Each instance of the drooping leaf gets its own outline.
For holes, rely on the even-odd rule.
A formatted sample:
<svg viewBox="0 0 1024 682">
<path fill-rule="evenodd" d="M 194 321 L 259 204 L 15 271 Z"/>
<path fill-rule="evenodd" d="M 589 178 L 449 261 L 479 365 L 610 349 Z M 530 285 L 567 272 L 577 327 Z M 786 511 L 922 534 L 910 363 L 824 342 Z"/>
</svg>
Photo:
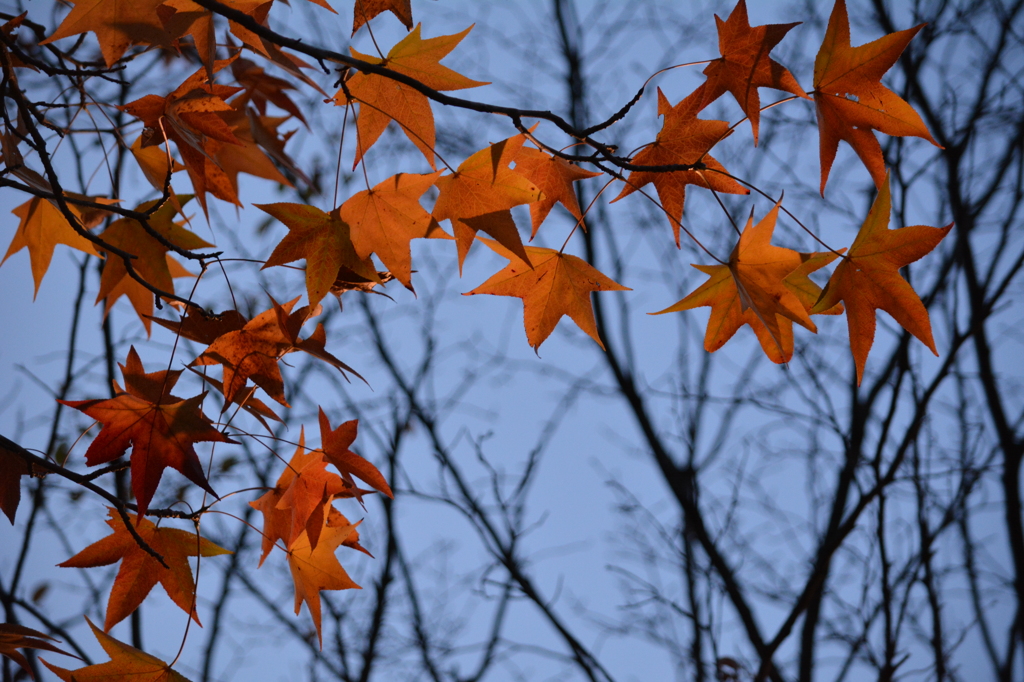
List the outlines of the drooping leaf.
<svg viewBox="0 0 1024 682">
<path fill-rule="evenodd" d="M 632 164 L 653 166 L 703 163 L 707 170 L 674 171 L 670 172 L 632 171 L 626 180 L 626 185 L 613 201 L 617 201 L 639 190 L 650 183 L 654 184 L 660 201 L 672 227 L 676 245 L 680 246 L 680 233 L 686 186 L 690 184 L 719 192 L 746 195 L 749 191 L 727 175 L 724 167 L 707 152 L 730 133 L 729 126 L 725 121 L 705 120 L 696 118 L 703 95 L 699 89 L 675 106 L 671 105 L 658 88 L 659 114 L 664 117 L 664 124 L 655 141 L 633 157 Z"/>
<path fill-rule="evenodd" d="M 752 214 L 727 263 L 718 265 L 693 265 L 710 279 L 677 303 L 654 314 L 677 312 L 704 306 L 712 308 L 706 332 L 704 347 L 709 353 L 718 350 L 746 323 L 753 329 L 766 355 L 774 362 L 780 364 L 788 362 L 792 357 L 794 346 L 792 326 L 794 322 L 815 333 L 816 328 L 808 313 L 813 303 L 807 294 L 813 294 L 817 286 L 806 275 L 826 265 L 838 256 L 834 253 L 803 253 L 770 244 L 780 207 L 777 203 L 770 212 L 754 226 Z"/>
<path fill-rule="evenodd" d="M 851 46 L 849 24 L 845 0 L 836 0 L 822 45 L 815 60 L 814 92 L 820 140 L 821 190 L 822 196 L 841 139 L 850 144 L 870 173 L 877 187 L 881 190 L 886 174 L 881 147 L 872 130 L 895 136 L 916 136 L 938 145 L 915 110 L 900 97 L 881 84 L 880 79 L 891 67 L 924 24 L 888 35 L 856 48 Z"/>
<path fill-rule="evenodd" d="M 42 660 L 45 665 L 64 682 L 190 682 L 187 678 L 171 669 L 169 665 L 153 656 L 117 640 L 99 629 L 86 617 L 95 636 L 111 660 L 105 663 L 86 666 L 72 671 L 60 668 Z"/>
<path fill-rule="evenodd" d="M 733 95 L 751 124 L 755 147 L 758 141 L 760 110 L 759 87 L 768 87 L 787 92 L 804 98 L 808 96 L 789 71 L 769 57 L 769 53 L 798 22 L 750 27 L 745 0 L 740 0 L 725 22 L 715 15 L 719 38 L 719 47 L 722 57 L 711 62 L 704 70 L 707 80 L 701 89 L 702 95 L 700 109 L 705 108 L 728 91 Z"/>
<path fill-rule="evenodd" d="M 180 374 L 180 370 L 145 373 L 141 361 L 133 346 L 129 352 L 126 364 L 121 366 L 126 388 L 115 385 L 116 397 L 107 399 L 58 402 L 80 410 L 104 426 L 86 451 L 86 464 L 93 467 L 121 457 L 131 445 L 131 477 L 140 517 L 145 514 L 165 468 L 172 467 L 212 495 L 216 496 L 207 480 L 193 446 L 197 442 L 234 442 L 213 427 L 199 408 L 205 394 L 184 400 L 170 394 Z"/>
<path fill-rule="evenodd" d="M 536 350 L 551 333 L 563 315 L 567 315 L 604 349 L 598 333 L 590 298 L 591 292 L 631 290 L 608 278 L 582 259 L 547 248 L 525 247 L 531 258 L 532 268 L 512 252 L 495 242 L 483 240 L 494 251 L 510 261 L 508 266 L 465 295 L 484 294 L 519 297 L 523 300 L 525 329 L 528 342 Z"/>
<path fill-rule="evenodd" d="M 195 584 L 188 558 L 198 556 L 208 557 L 231 553 L 212 542 L 193 533 L 171 528 L 159 527 L 147 519 L 141 517 L 135 525 L 136 531 L 149 547 L 162 556 L 168 568 L 163 567 L 158 560 L 141 547 L 125 526 L 120 514 L 111 508 L 106 523 L 114 533 L 90 545 L 57 566 L 75 568 L 92 568 L 121 562 L 108 600 L 104 631 L 108 631 L 138 608 L 155 585 L 159 583 L 173 602 L 201 625 L 195 610 Z"/>
<path fill-rule="evenodd" d="M 0 438 L 0 509 L 9 519 L 12 525 L 14 524 L 15 516 L 21 497 L 20 485 L 22 476 L 30 475 L 31 469 L 28 463 L 15 451 L 5 445 L 5 439 Z"/>
<path fill-rule="evenodd" d="M 898 323 L 922 342 L 937 356 L 927 309 L 909 283 L 899 274 L 899 270 L 932 251 L 952 228 L 952 223 L 942 228 L 918 225 L 889 230 L 888 226 L 891 210 L 891 202 L 888 177 L 886 177 L 869 213 L 848 252 L 833 273 L 811 312 L 826 310 L 841 302 L 845 304 L 852 352 L 856 367 L 858 386 L 862 379 L 867 356 L 873 344 L 877 309 L 885 310 Z"/>
<path fill-rule="evenodd" d="M 357 125 L 358 142 L 353 169 L 393 119 L 434 168 L 435 127 L 429 100 L 424 94 L 409 86 L 379 75 L 356 72 L 333 97 L 335 104 L 343 106 L 353 103 L 360 103 Z M 440 60 L 450 53 L 469 32 L 472 26 L 457 34 L 422 39 L 419 24 L 410 33 L 392 48 L 384 59 L 350 50 L 355 58 L 374 64 L 378 64 L 415 79 L 432 90 L 447 91 L 477 87 L 488 83 L 471 80 L 440 64 Z"/>
</svg>

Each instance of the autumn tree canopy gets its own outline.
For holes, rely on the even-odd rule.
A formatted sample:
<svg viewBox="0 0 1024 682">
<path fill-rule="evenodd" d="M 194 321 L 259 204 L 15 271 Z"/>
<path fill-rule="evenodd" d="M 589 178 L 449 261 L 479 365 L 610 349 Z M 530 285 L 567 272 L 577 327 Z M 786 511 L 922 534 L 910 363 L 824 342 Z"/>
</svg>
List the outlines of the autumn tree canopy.
<svg viewBox="0 0 1024 682">
<path fill-rule="evenodd" d="M 901 24 L 855 47 L 846 0 L 836 0 L 821 30 L 803 27 L 802 40 L 814 32 L 813 70 L 802 70 L 779 55 L 802 19 L 752 27 L 745 0 L 716 15 L 691 19 L 717 34 L 719 53 L 653 73 L 602 118 L 585 119 L 482 94 L 496 67 L 452 69 L 450 57 L 485 51 L 471 24 L 447 36 L 430 27 L 433 3 L 381 0 L 292 0 L 373 51 L 338 50 L 295 33 L 284 18 L 297 9 L 273 0 L 74 0 L 54 7 L 0 15 L 0 61 L 3 71 L 0 187 L 14 206 L 5 261 L 28 258 L 35 292 L 46 283 L 57 254 L 76 249 L 82 274 L 99 272 L 95 302 L 106 315 L 132 310 L 135 339 L 106 362 L 112 389 L 82 395 L 68 377 L 52 407 L 93 426 L 66 439 L 55 426 L 48 445 L 0 437 L 0 508 L 13 525 L 39 506 L 25 493 L 36 479 L 52 480 L 104 506 L 109 534 L 89 544 L 73 536 L 61 570 L 92 571 L 117 565 L 99 620 L 87 624 L 110 660 L 75 662 L 55 623 L 5 597 L 0 652 L 30 676 L 51 671 L 61 679 L 185 679 L 172 665 L 109 633 L 144 604 L 158 583 L 189 622 L 181 647 L 195 646 L 211 617 L 196 592 L 210 563 L 245 561 L 291 574 L 297 629 L 311 629 L 310 648 L 331 647 L 321 622 L 334 611 L 326 592 L 364 588 L 350 574 L 353 564 L 392 559 L 391 547 L 359 524 L 401 494 L 396 469 L 363 454 L 376 437 L 359 414 L 315 401 L 317 417 L 301 425 L 290 412 L 309 372 L 328 370 L 336 381 L 373 385 L 385 375 L 352 359 L 359 356 L 342 330 L 372 298 L 405 298 L 415 307 L 418 282 L 433 276 L 454 277 L 492 252 L 508 262 L 482 280 L 458 283 L 463 294 L 507 297 L 523 321 L 512 340 L 540 354 L 556 329 L 568 329 L 605 354 L 610 292 L 644 293 L 650 276 L 633 266 L 600 269 L 591 244 L 611 228 L 621 235 L 640 228 L 599 218 L 610 205 L 657 211 L 660 249 L 693 251 L 701 278 L 678 272 L 682 295 L 627 314 L 696 316 L 709 307 L 701 352 L 729 354 L 737 335 L 757 339 L 761 366 L 796 364 L 819 343 L 841 350 L 853 378 L 849 388 L 818 372 L 824 395 L 879 391 L 873 377 L 894 367 L 872 353 L 878 324 L 896 323 L 905 365 L 909 343 L 920 344 L 949 371 L 966 337 L 934 334 L 930 311 L 936 300 L 907 275 L 909 265 L 930 260 L 957 224 L 905 225 L 907 179 L 890 165 L 892 144 L 921 153 L 943 153 L 951 141 L 934 132 L 930 109 L 922 112 L 894 90 L 889 74 L 926 26 Z M 719 679 L 789 679 L 776 653 L 823 583 L 812 575 L 798 609 L 773 641 L 760 641 L 729 567 L 684 502 L 688 541 L 701 543 L 747 631 L 758 659 L 743 665 L 724 655 L 714 662 Z M 816 193 L 796 209 L 747 170 L 779 144 L 769 112 L 815 121 L 816 143 L 803 145 L 801 163 L 817 164 Z M 875 187 L 842 243 L 807 219 L 809 201 L 825 204 L 860 190 L 836 180 L 836 160 L 851 151 Z M 257 533 L 258 555 L 236 556 L 204 535 L 201 525 L 217 516 Z M 501 136 L 452 156 L 440 112 L 472 126 L 499 121 Z M 314 167 L 297 143 L 325 145 L 338 136 L 337 167 Z M 639 416 L 644 398 L 612 353 L 609 368 Z M 620 146 L 620 130 L 643 123 L 655 132 L 636 150 Z M 687 210 L 687 188 L 718 206 L 714 221 Z M 278 286 L 244 291 L 232 284 L 279 269 Z M 260 480 L 242 480 L 231 470 L 243 457 L 263 472 Z M 238 232 L 228 236 L 209 227 L 227 213 L 237 216 Z M 462 487 L 470 517 L 487 534 L 486 515 Z M 283 236 L 253 259 L 247 249 L 269 231 Z M 530 593 L 508 552 L 503 564 L 524 594 Z M 273 184 L 284 200 L 254 191 L 253 177 Z M 382 26 L 405 34 L 390 46 L 372 32 Z M 875 483 L 892 483 L 905 460 L 902 454 Z M 600 670 L 582 649 L 570 644 L 582 670 Z M 678 89 L 670 75 L 690 71 L 696 88 Z M 102 328 L 109 357 L 116 349 L 108 319 Z M 845 317 L 845 337 L 820 322 Z M 399 164 L 386 148 L 412 145 Z M 687 484 L 678 478 L 668 481 L 682 501 Z M 431 431 L 424 409 L 408 408 Z M 637 122 L 648 101 L 657 113 Z M 901 208 L 893 219 L 895 185 Z M 407 400 L 419 389 L 402 384 Z"/>
</svg>

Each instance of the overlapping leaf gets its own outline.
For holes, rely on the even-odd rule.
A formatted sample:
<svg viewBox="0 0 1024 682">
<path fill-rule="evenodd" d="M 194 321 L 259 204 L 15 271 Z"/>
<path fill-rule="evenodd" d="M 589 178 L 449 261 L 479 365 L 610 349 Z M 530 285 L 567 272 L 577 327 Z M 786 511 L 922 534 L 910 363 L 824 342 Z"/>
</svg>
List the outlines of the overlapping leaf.
<svg viewBox="0 0 1024 682">
<path fill-rule="evenodd" d="M 709 353 L 718 350 L 746 323 L 753 329 L 766 355 L 775 363 L 785 363 L 791 359 L 794 347 L 792 326 L 794 322 L 816 333 L 816 327 L 808 315 L 819 288 L 806 276 L 838 257 L 836 253 L 803 253 L 770 244 L 779 209 L 777 205 L 754 226 L 752 214 L 726 264 L 693 266 L 709 276 L 709 280 L 677 303 L 655 314 L 683 311 L 706 305 L 712 308 L 706 332 L 704 347 Z"/>
<path fill-rule="evenodd" d="M 26 656 L 17 649 L 30 649 L 44 650 L 68 656 L 78 657 L 59 648 L 52 643 L 58 641 L 46 634 L 18 624 L 10 623 L 0 623 L 0 654 L 9 658 L 19 665 L 29 678 L 35 679 Z"/>
</svg>

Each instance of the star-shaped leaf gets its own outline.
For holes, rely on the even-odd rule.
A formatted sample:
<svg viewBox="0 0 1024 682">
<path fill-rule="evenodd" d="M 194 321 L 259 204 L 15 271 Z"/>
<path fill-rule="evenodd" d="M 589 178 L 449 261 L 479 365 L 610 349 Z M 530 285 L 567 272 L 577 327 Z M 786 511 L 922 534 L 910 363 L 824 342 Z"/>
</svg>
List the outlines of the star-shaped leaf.
<svg viewBox="0 0 1024 682">
<path fill-rule="evenodd" d="M 769 53 L 798 22 L 750 27 L 745 0 L 740 0 L 725 22 L 715 15 L 719 37 L 719 47 L 722 57 L 711 62 L 704 70 L 707 80 L 702 87 L 701 110 L 729 91 L 733 95 L 751 123 L 755 147 L 758 141 L 760 109 L 758 87 L 769 87 L 791 93 L 804 98 L 809 98 L 789 71 L 770 58 Z"/>
<path fill-rule="evenodd" d="M 10 623 L 0 623 L 0 654 L 9 658 L 19 665 L 30 679 L 35 679 L 27 658 L 16 649 L 33 649 L 50 651 L 68 656 L 77 657 L 60 649 L 50 642 L 59 641 L 46 634 L 18 624 Z"/>
<path fill-rule="evenodd" d="M 316 207 L 289 203 L 255 204 L 289 228 L 289 233 L 275 248 L 263 267 L 279 266 L 301 259 L 306 259 L 306 280 L 309 306 L 316 306 L 330 290 L 339 270 L 343 266 L 371 281 L 376 281 L 376 270 L 370 258 L 358 254 L 353 243 L 350 226 L 340 214 L 340 208 L 326 213 Z"/>
<path fill-rule="evenodd" d="M 712 308 L 706 332 L 704 348 L 709 352 L 719 350 L 743 324 L 749 324 L 756 334 L 764 352 L 773 362 L 781 364 L 789 361 L 793 353 L 793 321 L 813 332 L 817 329 L 808 314 L 818 287 L 806 276 L 838 257 L 834 252 L 802 253 L 770 244 L 779 209 L 778 203 L 756 226 L 751 216 L 727 263 L 719 265 L 693 265 L 710 279 L 677 303 L 655 314 L 683 311 L 706 305 Z"/>
<path fill-rule="evenodd" d="M 435 127 L 429 100 L 424 94 L 406 85 L 379 75 L 356 72 L 334 96 L 334 102 L 340 106 L 359 102 L 360 106 L 357 123 L 358 145 L 353 168 L 357 165 L 367 151 L 377 140 L 392 119 L 398 124 L 434 169 Z M 355 58 L 374 64 L 378 64 L 415 79 L 432 90 L 447 91 L 477 87 L 488 83 L 471 80 L 440 64 L 440 60 L 450 53 L 469 32 L 472 26 L 457 34 L 421 39 L 421 28 L 418 24 L 410 33 L 392 48 L 384 59 L 350 50 Z"/>
<path fill-rule="evenodd" d="M 567 315 L 604 349 L 598 333 L 590 297 L 591 292 L 631 290 L 608 278 L 582 259 L 547 248 L 525 247 L 533 264 L 532 268 L 512 252 L 489 240 L 482 240 L 494 251 L 510 261 L 508 265 L 475 289 L 463 295 L 488 294 L 523 298 L 525 330 L 528 342 L 536 350 L 551 333 L 563 315 Z"/>
<path fill-rule="evenodd" d="M 234 442 L 215 429 L 201 411 L 200 406 L 205 394 L 184 400 L 169 394 L 180 375 L 180 370 L 145 373 L 141 361 L 133 346 L 128 355 L 126 364 L 121 366 L 126 389 L 115 385 L 116 397 L 107 399 L 58 402 L 80 410 L 104 426 L 86 451 L 86 464 L 92 466 L 107 463 L 121 456 L 131 446 L 131 469 L 132 489 L 137 501 L 140 517 L 145 514 L 165 468 L 172 467 L 201 488 L 216 496 L 208 482 L 193 446 L 197 442 Z"/>
<path fill-rule="evenodd" d="M 121 561 L 108 601 L 104 631 L 108 631 L 138 608 L 155 585 L 159 583 L 173 602 L 192 617 L 197 624 L 201 624 L 195 610 L 195 585 L 188 557 L 202 556 L 207 557 L 231 553 L 211 542 L 192 533 L 172 528 L 159 527 L 147 519 L 140 517 L 134 528 L 150 548 L 162 556 L 167 567 L 162 566 L 159 561 L 144 549 L 128 531 L 120 515 L 113 509 L 109 509 L 107 523 L 113 533 L 85 548 L 74 556 L 58 565 L 62 567 L 87 568 L 109 565 Z"/>
<path fill-rule="evenodd" d="M 891 208 L 889 184 L 887 176 L 853 244 L 833 273 L 812 312 L 827 310 L 841 301 L 846 307 L 851 349 L 855 361 L 858 383 L 862 380 L 866 359 L 873 343 L 876 324 L 875 309 L 882 309 L 938 356 L 927 310 L 914 289 L 899 273 L 899 269 L 919 259 L 934 249 L 952 227 L 952 223 L 943 228 L 917 225 L 888 230 Z"/>
<path fill-rule="evenodd" d="M 289 565 L 295 588 L 295 614 L 299 613 L 303 601 L 307 604 L 322 647 L 320 590 L 362 589 L 348 575 L 335 556 L 335 552 L 340 545 L 351 542 L 357 528 L 331 506 L 315 549 L 311 547 L 307 534 L 303 532 L 287 552 Z"/>
<path fill-rule="evenodd" d="M 886 174 L 881 146 L 871 130 L 895 136 L 916 136 L 938 145 L 915 110 L 900 97 L 881 84 L 880 79 L 891 67 L 924 24 L 888 35 L 856 48 L 851 46 L 849 24 L 845 0 L 837 0 L 831 15 L 824 40 L 815 60 L 814 93 L 820 139 L 821 193 L 823 193 L 840 141 L 844 140 L 851 145 L 870 173 L 877 187 L 881 190 Z"/>
<path fill-rule="evenodd" d="M 21 221 L 6 254 L 0 264 L 22 249 L 28 248 L 36 295 L 50 263 L 56 245 L 63 244 L 91 255 L 99 255 L 95 245 L 77 232 L 57 207 L 48 200 L 36 197 L 11 210 Z M 89 208 L 82 210 L 72 204 L 67 204 L 70 211 L 76 216 L 81 227 L 89 230 L 102 222 L 106 213 Z M 111 204 L 115 202 L 110 199 L 88 198 L 98 203 Z"/>
<path fill-rule="evenodd" d="M 375 466 L 364 458 L 348 449 L 357 437 L 358 420 L 351 420 L 343 423 L 336 429 L 332 429 L 327 416 L 321 408 L 319 412 L 319 423 L 324 454 L 325 458 L 339 470 L 343 478 L 354 485 L 353 476 L 357 477 L 374 489 L 393 499 L 394 495 L 385 478 Z"/>
<path fill-rule="evenodd" d="M 631 194 L 649 183 L 654 183 L 660 201 L 673 229 L 676 245 L 680 245 L 680 233 L 686 186 L 691 184 L 719 192 L 746 195 L 749 191 L 727 175 L 723 166 L 707 152 L 730 133 L 729 124 L 723 121 L 696 119 L 703 93 L 699 89 L 673 107 L 658 88 L 659 114 L 664 116 L 664 125 L 654 142 L 632 158 L 632 164 L 653 166 L 703 163 L 707 170 L 678 171 L 668 172 L 632 171 L 626 180 L 626 185 L 613 202 Z"/>
</svg>

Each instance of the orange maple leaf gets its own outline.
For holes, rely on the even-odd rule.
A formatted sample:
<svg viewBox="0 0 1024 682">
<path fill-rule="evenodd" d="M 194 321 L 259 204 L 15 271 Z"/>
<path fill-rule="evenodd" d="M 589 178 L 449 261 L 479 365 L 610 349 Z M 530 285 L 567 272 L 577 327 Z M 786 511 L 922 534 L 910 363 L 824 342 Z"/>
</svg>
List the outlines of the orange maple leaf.
<svg viewBox="0 0 1024 682">
<path fill-rule="evenodd" d="M 810 99 L 789 71 L 770 58 L 769 53 L 798 22 L 750 27 L 745 0 L 740 0 L 725 22 L 715 15 L 719 38 L 719 47 L 722 57 L 711 62 L 704 70 L 707 80 L 700 90 L 703 94 L 699 108 L 704 109 L 728 91 L 733 95 L 751 123 L 755 147 L 758 141 L 760 106 L 758 87 L 769 87 Z"/>
<path fill-rule="evenodd" d="M 356 33 L 361 26 L 385 11 L 389 11 L 405 25 L 410 31 L 413 27 L 413 20 L 410 0 L 355 0 L 352 36 Z"/>
<path fill-rule="evenodd" d="M 285 354 L 301 350 L 329 363 L 340 371 L 360 375 L 325 349 L 326 333 L 322 324 L 318 324 L 313 334 L 305 339 L 299 337 L 300 328 L 311 315 L 309 308 L 305 306 L 293 312 L 297 298 L 282 305 L 271 299 L 272 307 L 258 315 L 242 327 L 218 336 L 192 364 L 199 366 L 219 364 L 223 366 L 223 384 L 225 399 L 229 402 L 236 402 L 240 392 L 244 391 L 247 379 L 251 379 L 271 397 L 284 406 L 288 406 L 284 393 L 284 386 L 278 363 Z"/>
<path fill-rule="evenodd" d="M 143 139 L 140 135 L 132 145 L 130 149 L 132 154 L 146 178 L 155 189 L 162 193 L 168 182 L 168 169 L 173 173 L 184 169 L 184 166 L 170 156 L 168 151 L 153 147 L 142 147 Z"/>
<path fill-rule="evenodd" d="M 111 66 L 119 60 L 132 44 L 155 44 L 170 47 L 171 37 L 166 32 L 157 14 L 157 9 L 165 0 L 133 0 L 126 2 L 115 2 L 108 0 L 68 0 L 74 6 L 53 34 L 39 43 L 44 45 L 60 39 L 91 31 L 95 33 L 107 67 Z"/>
<path fill-rule="evenodd" d="M 95 636 L 111 660 L 105 663 L 86 666 L 72 671 L 57 667 L 42 659 L 42 662 L 64 682 L 123 682 L 127 680 L 134 682 L 190 682 L 186 678 L 170 668 L 168 664 L 153 656 L 119 641 L 100 630 L 86 617 Z"/>
<path fill-rule="evenodd" d="M 346 518 L 332 507 L 328 507 L 329 511 L 320 534 L 320 539 L 314 550 L 304 530 L 287 552 L 289 565 L 295 588 L 295 614 L 299 613 L 302 603 L 306 603 L 317 631 L 318 639 L 322 647 L 320 590 L 362 589 L 348 575 L 335 556 L 335 552 L 340 545 L 357 542 L 356 524 L 350 524 Z"/>
<path fill-rule="evenodd" d="M 358 420 L 351 420 L 340 424 L 338 428 L 332 430 L 329 420 L 321 407 L 319 413 L 319 423 L 324 457 L 340 471 L 342 478 L 356 488 L 352 477 L 356 476 L 374 489 L 393 499 L 394 495 L 385 478 L 375 466 L 367 460 L 349 449 L 357 436 Z M 356 495 L 361 501 L 361 495 Z"/>
<path fill-rule="evenodd" d="M 377 281 L 376 269 L 369 257 L 358 254 L 353 242 L 350 225 L 340 214 L 340 207 L 327 213 L 313 206 L 289 203 L 253 204 L 258 208 L 269 214 L 288 227 L 289 232 L 275 248 L 262 268 L 280 266 L 301 259 L 307 260 L 305 274 L 309 306 L 316 306 L 330 290 L 340 268 L 344 266 L 368 280 Z"/>
<path fill-rule="evenodd" d="M 728 122 L 697 119 L 703 95 L 699 89 L 673 107 L 658 88 L 658 114 L 664 117 L 664 124 L 655 141 L 632 158 L 632 163 L 638 165 L 669 165 L 702 163 L 707 170 L 662 172 L 634 171 L 627 177 L 625 186 L 613 202 L 622 199 L 650 183 L 654 183 L 660 201 L 673 229 L 676 245 L 680 246 L 680 233 L 686 186 L 690 184 L 720 192 L 735 194 L 749 194 L 748 190 L 727 175 L 724 167 L 708 153 L 711 148 L 731 133 Z"/>
<path fill-rule="evenodd" d="M 709 280 L 681 300 L 666 309 L 651 314 L 678 312 L 704 306 L 712 308 L 706 331 L 704 347 L 709 353 L 718 350 L 746 323 L 753 329 L 766 355 L 775 363 L 781 364 L 790 361 L 794 350 L 793 321 L 815 333 L 816 327 L 807 315 L 821 289 L 806 276 L 839 257 L 835 252 L 803 253 L 770 244 L 780 207 L 778 203 L 755 226 L 751 215 L 727 263 L 719 265 L 692 265 L 709 276 Z"/>
<path fill-rule="evenodd" d="M 411 289 L 411 262 L 410 243 L 412 239 L 425 238 L 434 230 L 440 230 L 436 220 L 419 204 L 419 198 L 434 184 L 441 172 L 420 175 L 400 173 L 380 183 L 371 189 L 362 191 L 349 198 L 339 209 L 340 219 L 348 226 L 352 244 L 359 259 L 366 260 L 375 252 L 394 277 Z M 349 271 L 373 283 L 378 282 L 348 266 Z M 336 276 L 340 268 L 335 270 Z"/>
<path fill-rule="evenodd" d="M 140 519 L 145 513 L 166 467 L 172 467 L 209 493 L 216 496 L 208 482 L 193 446 L 195 442 L 234 442 L 212 426 L 199 409 L 206 393 L 184 400 L 170 394 L 182 371 L 166 370 L 147 374 L 135 349 L 131 347 L 125 365 L 121 365 L 126 389 L 115 384 L 115 398 L 75 401 L 59 400 L 62 404 L 78 409 L 102 424 L 103 428 L 90 445 L 86 453 L 86 464 L 92 466 L 107 463 L 121 456 L 131 444 L 131 480 Z"/>
<path fill-rule="evenodd" d="M 814 87 L 812 94 L 815 100 L 820 139 L 821 191 L 822 196 L 840 141 L 844 140 L 851 145 L 870 173 L 877 187 L 881 189 L 886 176 L 884 160 L 880 145 L 872 130 L 895 136 L 916 136 L 938 145 L 915 110 L 900 97 L 881 84 L 880 78 L 891 67 L 924 24 L 888 35 L 856 48 L 851 47 L 848 15 L 844 0 L 837 0 L 831 15 L 824 40 L 815 60 Z"/>
<path fill-rule="evenodd" d="M 232 553 L 193 533 L 171 528 L 159 527 L 147 519 L 140 517 L 135 529 L 148 546 L 163 557 L 166 568 L 140 545 L 127 529 L 119 513 L 110 507 L 107 522 L 113 533 L 90 545 L 57 566 L 76 568 L 91 568 L 121 562 L 108 599 L 104 631 L 108 631 L 138 608 L 155 585 L 159 583 L 173 602 L 201 625 L 195 610 L 195 585 L 188 557 L 202 556 L 207 557 Z"/>
<path fill-rule="evenodd" d="M 465 295 L 484 294 L 518 297 L 523 299 L 525 329 L 528 342 L 536 350 L 552 332 L 563 315 L 567 315 L 604 349 L 604 345 L 599 337 L 590 298 L 591 292 L 630 290 L 607 277 L 582 259 L 547 248 L 525 247 L 531 257 L 532 267 L 503 246 L 490 240 L 482 240 L 494 251 L 511 262 L 505 268 Z"/>
<path fill-rule="evenodd" d="M 918 225 L 888 230 L 891 208 L 889 182 L 887 176 L 849 251 L 835 270 L 811 313 L 825 310 L 842 301 L 846 307 L 851 349 L 854 358 L 859 386 L 862 379 L 867 356 L 873 343 L 876 324 L 876 309 L 883 310 L 923 343 L 937 356 L 927 309 L 911 286 L 899 273 L 899 269 L 919 259 L 934 249 L 952 227 L 952 223 L 942 228 Z"/>
<path fill-rule="evenodd" d="M 538 186 L 509 166 L 517 159 L 526 136 L 519 134 L 478 151 L 463 162 L 456 171 L 436 179 L 439 194 L 433 209 L 433 215 L 438 221 L 451 219 L 456 240 L 460 272 L 465 258 L 479 230 L 489 234 L 523 261 L 531 262 L 509 210 L 515 206 L 542 200 L 544 196 Z"/>
<path fill-rule="evenodd" d="M 377 140 L 392 119 L 398 124 L 434 169 L 435 126 L 429 100 L 424 94 L 406 85 L 382 76 L 358 72 L 353 75 L 335 95 L 333 101 L 339 106 L 360 102 L 357 126 L 358 143 L 353 168 L 357 165 L 367 151 Z M 489 83 L 471 80 L 440 64 L 440 60 L 450 53 L 469 32 L 472 26 L 457 34 L 422 39 L 419 23 L 410 33 L 392 48 L 385 59 L 360 53 L 351 48 L 352 55 L 360 60 L 380 65 L 417 80 L 427 87 L 439 91 L 449 91 L 481 86 Z"/>
<path fill-rule="evenodd" d="M 556 203 L 561 203 L 577 220 L 582 221 L 583 217 L 573 185 L 575 181 L 601 175 L 600 173 L 587 171 L 538 149 L 521 147 L 515 156 L 515 171 L 534 183 L 542 192 L 542 198 L 529 204 L 532 224 L 531 241 L 536 235 L 539 227 Z"/>
<path fill-rule="evenodd" d="M 12 255 L 24 248 L 28 249 L 35 288 L 34 295 L 38 294 L 39 287 L 51 261 L 56 245 L 63 244 L 91 255 L 99 255 L 95 245 L 77 232 L 57 207 L 48 200 L 36 197 L 11 210 L 20 220 L 18 228 L 0 265 Z M 71 213 L 76 216 L 81 227 L 88 230 L 96 226 L 107 216 L 105 212 L 90 208 L 80 208 L 72 204 L 68 204 Z M 114 204 L 112 200 L 90 197 L 79 197 L 99 203 Z"/>
<path fill-rule="evenodd" d="M 132 263 L 136 271 L 145 281 L 159 289 L 170 293 L 174 292 L 173 277 L 194 276 L 169 256 L 169 248 L 154 237 L 137 221 L 131 218 L 121 218 L 110 225 L 101 236 L 108 244 L 136 256 Z M 107 257 L 101 277 L 97 302 L 106 298 L 105 311 L 109 311 L 120 295 L 127 294 L 148 333 L 151 327 L 147 316 L 152 314 L 153 294 L 129 275 L 122 259 L 118 256 Z M 149 227 L 175 246 L 189 250 L 213 246 L 173 221 L 180 208 L 191 199 L 191 195 L 177 195 L 176 200 L 168 201 L 149 217 Z M 135 211 L 144 212 L 154 206 L 155 200 L 138 205 Z"/>
<path fill-rule="evenodd" d="M 8 657 L 20 666 L 30 678 L 35 679 L 28 661 L 22 653 L 16 650 L 20 648 L 29 648 L 49 651 L 68 656 L 78 657 L 62 650 L 50 642 L 60 641 L 44 633 L 18 624 L 10 623 L 0 623 L 0 655 Z"/>
</svg>

